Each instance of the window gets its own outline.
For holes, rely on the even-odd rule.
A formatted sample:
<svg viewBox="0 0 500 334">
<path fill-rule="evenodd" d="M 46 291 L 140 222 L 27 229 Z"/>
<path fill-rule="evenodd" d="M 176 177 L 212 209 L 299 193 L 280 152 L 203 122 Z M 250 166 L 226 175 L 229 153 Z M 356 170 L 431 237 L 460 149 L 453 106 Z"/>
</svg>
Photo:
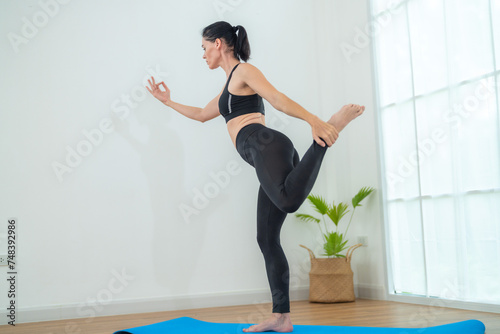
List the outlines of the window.
<svg viewBox="0 0 500 334">
<path fill-rule="evenodd" d="M 388 254 L 391 293 L 416 295 L 490 304 L 500 304 L 500 113 L 499 109 L 500 53 L 500 0 L 410 0 L 402 1 L 372 0 L 371 5 L 371 23 L 380 26 L 372 35 L 378 102 Z"/>
</svg>

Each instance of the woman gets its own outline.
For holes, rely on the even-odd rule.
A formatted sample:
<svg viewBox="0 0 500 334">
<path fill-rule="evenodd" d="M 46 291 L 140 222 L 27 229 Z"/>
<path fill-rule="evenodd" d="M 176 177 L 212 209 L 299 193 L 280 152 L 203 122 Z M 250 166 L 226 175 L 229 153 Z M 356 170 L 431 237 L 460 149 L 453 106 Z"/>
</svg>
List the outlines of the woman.
<svg viewBox="0 0 500 334">
<path fill-rule="evenodd" d="M 273 87 L 256 67 L 246 62 L 251 54 L 246 31 L 242 26 L 233 27 L 229 23 L 221 21 L 207 26 L 202 33 L 203 58 L 211 69 L 223 68 L 226 73 L 227 81 L 221 92 L 203 108 L 192 107 L 173 102 L 170 98 L 170 91 L 164 82 L 156 83 L 153 77 L 148 80 L 150 87 L 146 87 L 151 94 L 166 105 L 187 117 L 198 121 L 205 122 L 221 115 L 225 118 L 230 137 L 236 149 L 244 160 L 255 168 L 260 185 L 258 194 L 257 217 L 257 240 L 264 257 L 269 284 L 271 289 L 273 305 L 271 317 L 260 324 L 244 329 L 245 332 L 260 332 L 265 331 L 290 332 L 294 329 L 290 318 L 289 285 L 289 270 L 287 260 L 280 244 L 280 231 L 287 214 L 296 211 L 308 196 L 316 179 L 325 153 L 328 147 L 332 146 L 338 137 L 338 133 L 352 120 L 363 113 L 365 107 L 352 104 L 344 106 L 326 122 L 313 115 Z M 301 160 L 290 139 L 282 133 L 265 126 L 264 110 L 262 98 L 266 99 L 274 108 L 291 116 L 305 120 L 311 125 L 313 140 L 312 144 Z M 161 84 L 165 91 L 160 90 Z"/>
</svg>

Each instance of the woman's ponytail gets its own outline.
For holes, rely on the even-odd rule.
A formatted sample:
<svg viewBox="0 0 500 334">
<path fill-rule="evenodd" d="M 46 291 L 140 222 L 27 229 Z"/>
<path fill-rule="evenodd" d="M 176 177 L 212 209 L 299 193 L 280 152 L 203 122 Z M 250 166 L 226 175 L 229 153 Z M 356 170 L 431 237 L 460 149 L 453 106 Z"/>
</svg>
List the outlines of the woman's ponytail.
<svg viewBox="0 0 500 334">
<path fill-rule="evenodd" d="M 234 48 L 234 54 L 237 59 L 240 59 L 245 62 L 250 58 L 250 47 L 247 34 L 245 28 L 239 25 L 233 28 L 233 29 L 237 31 L 237 33 L 236 31 L 237 36 Z"/>
</svg>

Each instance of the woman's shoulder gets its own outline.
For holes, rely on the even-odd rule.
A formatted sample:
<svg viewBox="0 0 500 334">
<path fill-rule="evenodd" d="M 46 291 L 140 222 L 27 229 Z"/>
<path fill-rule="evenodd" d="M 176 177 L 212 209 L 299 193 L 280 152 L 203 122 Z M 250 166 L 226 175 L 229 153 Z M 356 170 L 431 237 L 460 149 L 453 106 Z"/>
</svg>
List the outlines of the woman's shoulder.
<svg viewBox="0 0 500 334">
<path fill-rule="evenodd" d="M 237 67 L 240 68 L 240 75 L 245 76 L 261 75 L 262 73 L 257 67 L 249 63 L 245 63 L 247 62 L 243 63 L 239 63 L 241 64 Z"/>
</svg>

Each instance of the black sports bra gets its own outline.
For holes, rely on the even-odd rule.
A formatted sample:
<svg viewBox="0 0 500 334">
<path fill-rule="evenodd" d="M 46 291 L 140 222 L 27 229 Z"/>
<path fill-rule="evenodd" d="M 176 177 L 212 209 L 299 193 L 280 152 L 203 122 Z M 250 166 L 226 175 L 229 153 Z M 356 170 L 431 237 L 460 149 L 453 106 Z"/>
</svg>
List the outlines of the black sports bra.
<svg viewBox="0 0 500 334">
<path fill-rule="evenodd" d="M 227 81 L 226 85 L 218 101 L 220 114 L 225 118 L 226 123 L 230 120 L 241 115 L 251 113 L 259 112 L 265 115 L 264 105 L 263 104 L 262 97 L 257 94 L 249 95 L 234 95 L 228 92 L 228 87 L 229 83 L 231 79 L 233 73 L 236 68 L 240 63 L 238 63 L 233 69 L 230 74 Z"/>
</svg>

